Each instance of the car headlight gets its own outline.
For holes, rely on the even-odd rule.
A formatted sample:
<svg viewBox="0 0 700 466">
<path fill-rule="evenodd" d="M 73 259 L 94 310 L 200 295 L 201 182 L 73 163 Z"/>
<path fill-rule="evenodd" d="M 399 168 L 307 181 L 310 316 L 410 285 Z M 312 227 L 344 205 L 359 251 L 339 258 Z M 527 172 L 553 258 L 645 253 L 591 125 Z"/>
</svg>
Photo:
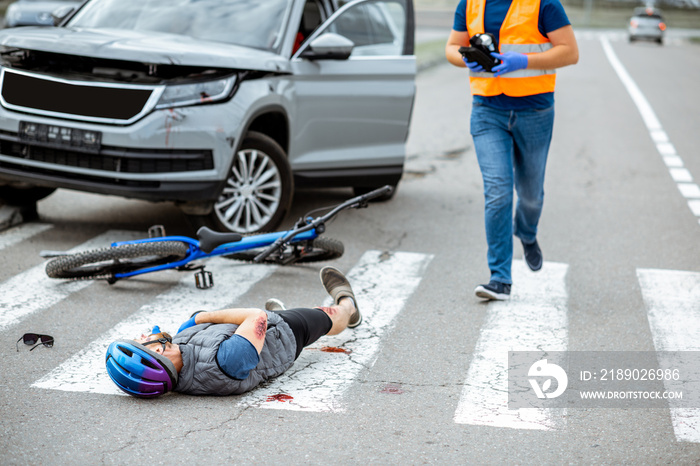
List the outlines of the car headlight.
<svg viewBox="0 0 700 466">
<path fill-rule="evenodd" d="M 6 11 L 5 21 L 7 26 L 13 26 L 20 22 L 22 15 L 21 11 L 19 9 L 15 4 L 11 4 Z"/>
<path fill-rule="evenodd" d="M 158 109 L 194 105 L 215 102 L 228 98 L 236 82 L 236 75 L 225 78 L 212 81 L 193 83 L 195 84 L 170 85 L 166 85 L 164 90 L 155 108 Z"/>
</svg>

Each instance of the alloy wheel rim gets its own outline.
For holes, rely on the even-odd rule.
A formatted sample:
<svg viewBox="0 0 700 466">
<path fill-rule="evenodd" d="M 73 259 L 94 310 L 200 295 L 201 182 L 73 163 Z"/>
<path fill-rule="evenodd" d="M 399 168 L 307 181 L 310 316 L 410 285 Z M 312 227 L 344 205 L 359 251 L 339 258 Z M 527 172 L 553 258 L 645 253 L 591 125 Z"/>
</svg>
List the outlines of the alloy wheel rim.
<svg viewBox="0 0 700 466">
<path fill-rule="evenodd" d="M 258 231 L 269 222 L 278 210 L 282 194 L 282 182 L 279 170 L 270 157 L 265 153 L 256 149 L 243 149 L 236 154 L 229 177 L 219 199 L 214 206 L 218 219 L 231 231 L 246 233 Z"/>
</svg>

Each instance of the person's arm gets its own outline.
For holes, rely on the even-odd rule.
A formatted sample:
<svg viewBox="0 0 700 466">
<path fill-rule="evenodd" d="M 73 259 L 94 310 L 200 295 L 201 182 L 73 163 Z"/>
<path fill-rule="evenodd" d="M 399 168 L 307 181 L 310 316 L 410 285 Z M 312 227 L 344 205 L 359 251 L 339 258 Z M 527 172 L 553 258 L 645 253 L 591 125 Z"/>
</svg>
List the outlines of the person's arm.
<svg viewBox="0 0 700 466">
<path fill-rule="evenodd" d="M 579 52 L 573 28 L 569 25 L 560 28 L 547 34 L 547 35 L 553 47 L 548 50 L 540 53 L 528 54 L 528 69 L 555 69 L 570 65 L 577 64 L 579 57 Z"/>
<path fill-rule="evenodd" d="M 267 327 L 267 315 L 263 310 L 252 308 L 234 308 L 217 311 L 199 313 L 194 316 L 196 324 L 208 323 L 221 324 L 235 324 L 240 326 L 234 332 L 252 343 L 259 354 L 261 352 L 264 344 Z"/>
<path fill-rule="evenodd" d="M 466 67 L 461 54 L 458 49 L 463 46 L 469 46 L 469 36 L 467 31 L 457 31 L 453 29 L 451 31 L 446 44 L 445 50 L 445 54 L 448 61 L 455 66 L 462 67 Z"/>
</svg>

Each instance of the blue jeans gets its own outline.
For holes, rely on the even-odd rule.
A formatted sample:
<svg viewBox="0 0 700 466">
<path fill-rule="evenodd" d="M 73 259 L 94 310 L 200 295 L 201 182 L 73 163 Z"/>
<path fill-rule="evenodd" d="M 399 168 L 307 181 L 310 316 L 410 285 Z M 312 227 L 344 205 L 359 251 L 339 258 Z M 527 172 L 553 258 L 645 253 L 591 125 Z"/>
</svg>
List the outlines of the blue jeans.
<svg viewBox="0 0 700 466">
<path fill-rule="evenodd" d="M 511 267 L 513 252 L 513 234 L 527 244 L 536 241 L 537 228 L 543 205 L 545 168 L 552 135 L 554 116 L 554 107 L 543 109 L 501 110 L 474 103 L 471 116 L 471 130 L 484 184 L 486 234 L 488 246 L 488 263 L 491 273 L 491 280 L 508 284 L 512 284 Z M 514 217 L 513 212 L 513 186 L 517 192 L 518 200 Z"/>
</svg>

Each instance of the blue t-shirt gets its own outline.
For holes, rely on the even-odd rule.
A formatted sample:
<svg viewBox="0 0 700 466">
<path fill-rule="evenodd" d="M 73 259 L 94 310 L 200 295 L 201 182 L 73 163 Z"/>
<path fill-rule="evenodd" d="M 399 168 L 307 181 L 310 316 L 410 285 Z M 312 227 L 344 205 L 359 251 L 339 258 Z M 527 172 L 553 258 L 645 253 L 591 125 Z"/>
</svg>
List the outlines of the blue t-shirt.
<svg viewBox="0 0 700 466">
<path fill-rule="evenodd" d="M 550 108 L 554 103 L 554 93 L 543 93 L 530 96 L 518 97 L 513 97 L 503 94 L 496 96 L 474 96 L 474 101 L 492 107 L 509 110 L 528 108 Z M 540 0 L 540 8 L 538 26 L 540 33 L 545 36 L 550 32 L 571 24 L 562 5 L 559 0 Z M 486 0 L 484 16 L 484 26 L 485 32 L 492 33 L 498 40 L 500 29 L 513 0 Z M 467 32 L 466 15 L 467 0 L 461 0 L 455 12 L 453 30 L 463 32 Z"/>
<path fill-rule="evenodd" d="M 217 352 L 217 361 L 222 370 L 229 376 L 239 380 L 243 380 L 248 377 L 250 371 L 256 367 L 259 362 L 259 355 L 256 349 L 250 341 L 235 333 L 232 337 L 226 340 L 221 343 Z"/>
</svg>

